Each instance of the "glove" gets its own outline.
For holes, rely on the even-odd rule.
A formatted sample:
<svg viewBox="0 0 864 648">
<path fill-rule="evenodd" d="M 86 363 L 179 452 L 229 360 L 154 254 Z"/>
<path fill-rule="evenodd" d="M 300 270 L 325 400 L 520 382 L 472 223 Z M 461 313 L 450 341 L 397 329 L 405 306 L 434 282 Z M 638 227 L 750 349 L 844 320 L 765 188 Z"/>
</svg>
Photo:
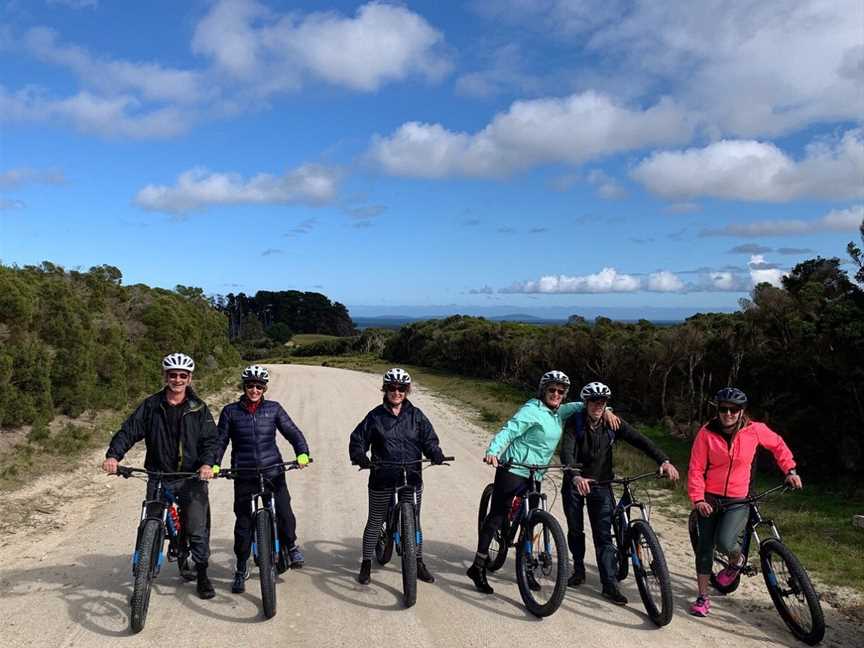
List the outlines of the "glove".
<svg viewBox="0 0 864 648">
<path fill-rule="evenodd" d="M 309 458 L 308 454 L 304 453 L 300 453 L 302 454 L 297 455 L 296 459 L 298 464 L 302 466 L 306 466 L 309 462 Z"/>
<path fill-rule="evenodd" d="M 439 453 L 432 457 L 430 462 L 434 465 L 440 465 L 444 463 L 444 456 L 443 452 L 439 452 Z"/>
<path fill-rule="evenodd" d="M 355 462 L 361 469 L 367 469 L 371 468 L 372 463 L 368 456 L 364 454 L 358 458 Z"/>
</svg>

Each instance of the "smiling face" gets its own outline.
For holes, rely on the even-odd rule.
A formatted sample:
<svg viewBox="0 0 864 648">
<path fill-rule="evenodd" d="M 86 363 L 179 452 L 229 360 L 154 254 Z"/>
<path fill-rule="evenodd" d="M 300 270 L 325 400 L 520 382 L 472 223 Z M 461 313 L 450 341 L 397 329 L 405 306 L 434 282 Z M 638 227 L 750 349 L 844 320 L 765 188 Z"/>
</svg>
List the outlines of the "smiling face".
<svg viewBox="0 0 864 648">
<path fill-rule="evenodd" d="M 408 385 L 389 383 L 383 386 L 388 403 L 393 406 L 400 406 L 404 401 L 410 388 Z"/>
<path fill-rule="evenodd" d="M 543 402 L 551 409 L 557 409 L 561 404 L 568 387 L 561 383 L 548 383 L 543 390 Z"/>
<path fill-rule="evenodd" d="M 254 381 L 244 383 L 244 394 L 249 401 L 254 403 L 260 401 L 263 396 L 263 394 L 266 390 L 266 384 Z"/>
<path fill-rule="evenodd" d="M 602 415 L 605 409 L 607 403 L 607 399 L 593 399 L 586 402 L 586 404 L 588 415 L 594 421 L 598 420 Z"/>
<path fill-rule="evenodd" d="M 176 370 L 172 369 L 164 372 L 164 377 L 165 383 L 169 391 L 176 397 L 181 397 L 185 396 L 186 391 L 191 381 L 191 373 L 184 370 Z"/>
<path fill-rule="evenodd" d="M 721 425 L 725 428 L 731 428 L 739 422 L 742 415 L 743 409 L 739 406 L 733 403 L 726 402 L 718 403 L 718 415 Z"/>
</svg>

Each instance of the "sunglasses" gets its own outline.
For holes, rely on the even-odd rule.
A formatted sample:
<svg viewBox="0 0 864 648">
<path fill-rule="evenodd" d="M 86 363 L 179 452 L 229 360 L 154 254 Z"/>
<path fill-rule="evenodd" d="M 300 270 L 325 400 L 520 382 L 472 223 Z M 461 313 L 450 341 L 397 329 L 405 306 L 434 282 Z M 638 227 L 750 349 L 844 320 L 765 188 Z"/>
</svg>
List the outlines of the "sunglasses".
<svg viewBox="0 0 864 648">
<path fill-rule="evenodd" d="M 391 393 L 397 391 L 401 393 L 405 393 L 408 391 L 408 387 L 404 385 L 389 384 L 384 387 L 386 391 Z"/>
<path fill-rule="evenodd" d="M 545 390 L 549 394 L 555 394 L 562 395 L 562 396 L 566 393 L 567 389 L 556 388 L 554 387 L 550 387 Z"/>
<path fill-rule="evenodd" d="M 601 404 L 605 405 L 608 401 L 608 399 L 602 398 L 596 398 L 592 399 L 588 399 L 587 402 L 590 403 L 594 403 Z"/>
<path fill-rule="evenodd" d="M 190 374 L 185 372 L 167 372 L 167 377 L 170 379 L 181 379 L 183 380 L 188 379 Z"/>
<path fill-rule="evenodd" d="M 718 406 L 718 413 L 723 414 L 736 414 L 740 412 L 742 408 L 734 406 L 729 407 L 725 406 Z"/>
<path fill-rule="evenodd" d="M 266 385 L 259 383 L 247 383 L 244 385 L 245 389 L 263 391 L 266 389 Z"/>
</svg>

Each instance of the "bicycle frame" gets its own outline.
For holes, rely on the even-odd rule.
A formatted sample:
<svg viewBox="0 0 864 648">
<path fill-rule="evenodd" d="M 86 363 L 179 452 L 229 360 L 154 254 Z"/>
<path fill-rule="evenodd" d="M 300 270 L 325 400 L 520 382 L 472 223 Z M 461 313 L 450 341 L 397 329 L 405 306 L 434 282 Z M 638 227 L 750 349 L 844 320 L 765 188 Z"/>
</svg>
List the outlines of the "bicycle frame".
<svg viewBox="0 0 864 648">
<path fill-rule="evenodd" d="M 770 536 L 782 542 L 782 537 L 773 519 L 763 518 L 758 507 L 758 500 L 781 489 L 786 489 L 786 485 L 780 485 L 758 495 L 744 498 L 739 501 L 728 502 L 721 506 L 720 510 L 726 510 L 740 506 L 749 506 L 748 520 L 744 527 L 741 548 L 741 553 L 743 560 L 741 567 L 741 573 L 750 576 L 755 575 L 756 571 L 749 563 L 749 554 L 751 543 L 754 539 L 757 547 L 762 544 L 764 538 L 760 538 L 758 530 L 760 526 L 767 527 L 770 532 Z M 715 561 L 724 567 L 729 567 L 729 561 L 727 557 L 715 550 Z"/>
</svg>

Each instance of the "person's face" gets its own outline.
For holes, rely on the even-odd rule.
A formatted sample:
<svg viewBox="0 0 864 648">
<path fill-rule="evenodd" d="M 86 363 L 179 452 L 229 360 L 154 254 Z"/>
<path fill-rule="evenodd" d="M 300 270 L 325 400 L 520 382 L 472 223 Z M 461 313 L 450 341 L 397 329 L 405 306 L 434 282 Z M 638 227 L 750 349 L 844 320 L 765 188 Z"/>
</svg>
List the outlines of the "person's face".
<svg viewBox="0 0 864 648">
<path fill-rule="evenodd" d="M 543 394 L 543 402 L 551 409 L 557 409 L 561 404 L 567 389 L 565 385 L 560 383 L 550 383 L 544 387 Z"/>
<path fill-rule="evenodd" d="M 383 386 L 388 402 L 392 405 L 398 405 L 402 403 L 406 397 L 407 391 L 409 389 L 407 385 L 389 383 Z"/>
<path fill-rule="evenodd" d="M 738 423 L 743 411 L 741 407 L 735 404 L 726 402 L 722 402 L 718 404 L 718 414 L 721 424 L 725 427 L 731 427 Z"/>
<path fill-rule="evenodd" d="M 263 396 L 263 394 L 266 390 L 266 386 L 264 383 L 256 382 L 246 382 L 244 385 L 244 392 L 247 399 L 252 402 L 259 402 Z"/>
<path fill-rule="evenodd" d="M 594 399 L 587 401 L 586 405 L 589 417 L 593 420 L 599 419 L 602 415 L 605 409 L 607 403 L 607 399 Z"/>
<path fill-rule="evenodd" d="M 169 370 L 164 372 L 164 374 L 166 385 L 171 392 L 178 395 L 184 394 L 191 380 L 191 375 L 188 371 L 182 370 Z"/>
</svg>

